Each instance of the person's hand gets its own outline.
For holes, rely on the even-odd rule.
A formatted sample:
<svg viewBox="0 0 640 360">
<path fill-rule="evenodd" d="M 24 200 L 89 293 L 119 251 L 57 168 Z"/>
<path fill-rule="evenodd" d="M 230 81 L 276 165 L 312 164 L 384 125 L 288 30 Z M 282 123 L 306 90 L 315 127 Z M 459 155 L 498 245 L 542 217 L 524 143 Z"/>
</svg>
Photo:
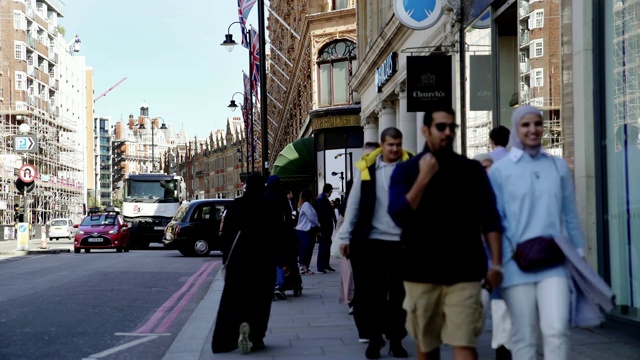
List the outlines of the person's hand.
<svg viewBox="0 0 640 360">
<path fill-rule="evenodd" d="M 503 279 L 503 275 L 502 272 L 495 269 L 490 269 L 487 273 L 486 275 L 485 282 L 487 290 L 491 291 L 494 289 L 498 289 L 501 284 Z"/>
<path fill-rule="evenodd" d="M 423 175 L 429 178 L 435 174 L 439 168 L 438 162 L 435 157 L 432 153 L 426 153 L 420 158 L 419 163 L 420 175 Z"/>
<path fill-rule="evenodd" d="M 349 257 L 349 244 L 341 244 L 340 246 L 340 250 L 343 256 L 347 258 Z"/>
</svg>

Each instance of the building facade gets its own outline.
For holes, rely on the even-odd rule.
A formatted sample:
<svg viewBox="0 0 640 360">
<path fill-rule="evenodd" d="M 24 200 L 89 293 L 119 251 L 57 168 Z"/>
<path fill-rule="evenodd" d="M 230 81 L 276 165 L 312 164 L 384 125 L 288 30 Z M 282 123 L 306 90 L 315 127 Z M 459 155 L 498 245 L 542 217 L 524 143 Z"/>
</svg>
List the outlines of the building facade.
<svg viewBox="0 0 640 360">
<path fill-rule="evenodd" d="M 351 85 L 351 81 L 361 62 L 356 39 L 356 0 L 344 1 L 272 1 L 270 8 L 269 19 L 270 55 L 268 65 L 268 92 L 272 98 L 269 104 L 270 117 L 275 125 L 274 143 L 270 152 L 270 164 L 278 164 L 278 155 L 288 145 L 301 138 L 313 136 L 313 150 L 312 169 L 309 174 L 291 174 L 311 177 L 309 186 L 316 191 L 326 183 L 331 183 L 338 192 L 344 192 L 344 182 L 352 178 L 353 159 L 359 159 L 363 142 L 360 113 L 360 96 Z M 279 174 L 277 167 L 274 173 Z"/>
<path fill-rule="evenodd" d="M 38 150 L 23 157 L 21 163 L 27 162 L 35 166 L 38 173 L 35 190 L 28 195 L 33 220 L 42 223 L 53 217 L 70 217 L 79 221 L 82 214 L 85 197 L 84 159 L 86 112 L 86 83 L 84 59 L 74 58 L 58 28 L 58 19 L 64 15 L 64 4 L 57 0 L 19 0 L 0 2 L 0 10 L 5 16 L 0 19 L 0 56 L 3 64 L 0 91 L 3 154 L 12 154 L 11 137 L 16 134 L 19 125 L 25 123 L 29 125 L 31 134 L 35 134 L 38 141 Z M 14 166 L 19 166 L 18 162 L 4 166 L 2 177 L 6 185 L 15 179 Z M 2 194 L 5 209 L 11 209 L 17 197 L 10 191 Z M 9 211 L 3 211 L 3 222 L 13 221 L 13 214 Z"/>
<path fill-rule="evenodd" d="M 112 193 L 113 189 L 112 184 L 112 138 L 111 117 L 104 117 L 98 116 L 94 118 L 94 142 L 95 146 L 94 150 L 95 158 L 95 181 L 97 185 L 93 195 L 99 205 L 108 205 L 112 204 Z"/>
</svg>

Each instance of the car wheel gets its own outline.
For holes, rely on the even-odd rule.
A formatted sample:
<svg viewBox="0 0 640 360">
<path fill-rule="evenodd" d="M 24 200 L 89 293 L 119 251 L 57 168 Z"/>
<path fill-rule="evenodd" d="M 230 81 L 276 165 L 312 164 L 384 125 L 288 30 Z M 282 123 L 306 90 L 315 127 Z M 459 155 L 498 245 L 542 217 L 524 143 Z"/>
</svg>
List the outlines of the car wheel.
<svg viewBox="0 0 640 360">
<path fill-rule="evenodd" d="M 129 250 L 129 246 L 128 243 L 125 247 L 124 245 L 123 248 L 124 252 L 129 252 L 130 248 Z"/>
<path fill-rule="evenodd" d="M 186 257 L 193 256 L 191 249 L 183 248 L 182 247 L 177 250 L 184 256 L 188 256 Z"/>
<path fill-rule="evenodd" d="M 78 254 L 79 253 L 81 252 L 81 249 L 79 248 L 74 248 L 74 253 Z"/>
<path fill-rule="evenodd" d="M 90 253 L 91 249 L 87 249 L 89 248 L 85 249 L 85 253 Z"/>
<path fill-rule="evenodd" d="M 211 250 L 210 249 L 209 243 L 205 240 L 196 240 L 192 248 L 195 255 L 196 256 L 202 257 L 204 256 L 208 256 Z"/>
<path fill-rule="evenodd" d="M 117 248 L 116 246 L 116 251 L 117 253 L 121 253 L 123 251 L 123 247 L 122 246 L 118 246 Z"/>
</svg>

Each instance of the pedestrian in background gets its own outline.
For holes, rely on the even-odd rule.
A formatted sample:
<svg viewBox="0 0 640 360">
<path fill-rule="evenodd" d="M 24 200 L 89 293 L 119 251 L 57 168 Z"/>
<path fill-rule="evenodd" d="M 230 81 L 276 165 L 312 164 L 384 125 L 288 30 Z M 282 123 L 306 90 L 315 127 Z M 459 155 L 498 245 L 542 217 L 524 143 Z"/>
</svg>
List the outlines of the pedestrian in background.
<svg viewBox="0 0 640 360">
<path fill-rule="evenodd" d="M 453 143 L 457 127 L 452 108 L 435 108 L 424 115 L 422 130 L 426 143 L 423 153 L 397 166 L 391 178 L 389 193 L 389 213 L 402 232 L 405 299 L 403 305 L 407 313 L 407 328 L 417 343 L 418 360 L 438 358 L 429 352 L 437 350 L 442 342 L 453 347 L 454 359 L 477 359 L 476 343 L 483 327 L 483 312 L 481 300 L 481 280 L 490 288 L 498 288 L 501 280 L 501 224 L 493 192 L 485 171 L 479 163 L 454 152 Z M 487 260 L 481 235 L 485 235 L 491 251 L 491 267 L 487 272 Z M 356 278 L 356 290 L 359 285 Z"/>
<path fill-rule="evenodd" d="M 355 176 L 347 204 L 344 223 L 337 236 L 340 242 L 343 255 L 351 258 L 355 288 L 353 304 L 355 320 L 362 325 L 363 335 L 370 341 L 365 353 L 367 359 L 380 359 L 380 350 L 385 344 L 382 336 L 385 334 L 390 343 L 389 352 L 392 356 L 405 359 L 409 355 L 402 345 L 402 339 L 408 334 L 405 327 L 406 313 L 402 307 L 405 294 L 402 280 L 401 251 L 400 236 L 402 231 L 393 221 L 388 214 L 389 186 L 391 175 L 398 164 L 414 155 L 402 149 L 402 133 L 394 126 L 381 131 L 381 146 L 365 156 L 355 164 L 360 171 Z"/>
<path fill-rule="evenodd" d="M 490 153 L 493 162 L 497 162 L 506 156 L 509 152 L 506 148 L 508 146 L 510 135 L 510 130 L 504 126 L 500 125 L 491 130 L 489 134 L 490 146 L 492 150 Z"/>
<path fill-rule="evenodd" d="M 253 175 L 247 179 L 246 191 L 243 196 L 235 199 L 227 212 L 222 240 L 223 259 L 226 269 L 225 282 L 217 314 L 212 341 L 212 351 L 216 353 L 229 352 L 239 348 L 243 353 L 263 349 L 265 336 L 269 319 L 276 275 L 274 270 L 278 261 L 277 255 L 281 250 L 280 237 L 263 235 L 272 233 L 275 220 L 272 210 L 268 208 L 264 196 L 264 181 L 261 176 Z"/>
<path fill-rule="evenodd" d="M 316 210 L 320 224 L 320 232 L 317 259 L 317 273 L 325 273 L 328 271 L 334 272 L 336 270 L 330 266 L 330 259 L 331 237 L 333 233 L 334 227 L 337 221 L 334 209 L 329 198 L 333 191 L 333 187 L 330 183 L 325 183 L 322 190 L 315 203 Z"/>
<path fill-rule="evenodd" d="M 554 263 L 550 262 L 544 267 L 529 269 L 521 262 L 512 259 L 518 248 L 523 249 L 530 240 L 539 243 L 555 244 L 554 239 L 567 234 L 580 255 L 584 255 L 583 248 L 584 240 L 578 217 L 570 171 L 564 160 L 546 153 L 542 150 L 543 118 L 540 110 L 531 106 L 520 106 L 514 112 L 512 118 L 513 125 L 510 140 L 512 148 L 508 156 L 491 168 L 489 174 L 495 193 L 505 232 L 503 239 L 504 257 L 504 280 L 502 286 L 502 296 L 506 302 L 512 323 L 512 352 L 514 359 L 535 360 L 539 329 L 542 335 L 544 358 L 558 360 L 568 359 L 569 350 L 568 327 L 569 323 L 570 291 L 563 258 Z M 550 259 L 553 252 L 545 251 L 541 257 Z"/>
<path fill-rule="evenodd" d="M 314 274 L 309 268 L 316 241 L 317 232 L 320 228 L 320 223 L 318 220 L 318 216 L 311 202 L 312 200 L 312 192 L 308 189 L 303 189 L 300 194 L 298 204 L 298 209 L 299 215 L 296 230 L 300 245 L 300 248 L 298 260 L 300 267 L 300 274 L 307 275 Z"/>
</svg>

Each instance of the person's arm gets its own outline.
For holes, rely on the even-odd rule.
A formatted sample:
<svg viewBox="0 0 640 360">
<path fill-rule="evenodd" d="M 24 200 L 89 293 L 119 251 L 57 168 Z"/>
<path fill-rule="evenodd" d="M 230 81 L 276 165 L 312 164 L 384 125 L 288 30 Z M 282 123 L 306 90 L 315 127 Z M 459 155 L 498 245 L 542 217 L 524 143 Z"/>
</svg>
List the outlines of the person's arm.
<svg viewBox="0 0 640 360">
<path fill-rule="evenodd" d="M 564 160 L 552 158 L 558 166 L 561 175 L 562 207 L 562 213 L 565 230 L 580 256 L 585 257 L 584 249 L 585 239 L 581 227 L 576 205 L 575 194 L 568 166 Z"/>
<path fill-rule="evenodd" d="M 320 227 L 320 224 L 316 210 L 307 202 L 306 202 L 302 205 L 301 210 L 301 212 L 304 212 L 308 220 L 315 226 Z"/>
<path fill-rule="evenodd" d="M 428 183 L 438 169 L 438 164 L 434 155 L 430 153 L 426 153 L 419 159 L 419 174 L 406 196 L 407 201 L 413 210 L 417 208 L 422 198 L 425 189 Z"/>
<path fill-rule="evenodd" d="M 346 204 L 346 208 L 343 217 L 343 222 L 336 236 L 337 241 L 343 244 L 350 244 L 351 234 L 356 223 L 359 213 L 359 207 L 361 192 L 361 173 L 356 173 Z"/>
</svg>

